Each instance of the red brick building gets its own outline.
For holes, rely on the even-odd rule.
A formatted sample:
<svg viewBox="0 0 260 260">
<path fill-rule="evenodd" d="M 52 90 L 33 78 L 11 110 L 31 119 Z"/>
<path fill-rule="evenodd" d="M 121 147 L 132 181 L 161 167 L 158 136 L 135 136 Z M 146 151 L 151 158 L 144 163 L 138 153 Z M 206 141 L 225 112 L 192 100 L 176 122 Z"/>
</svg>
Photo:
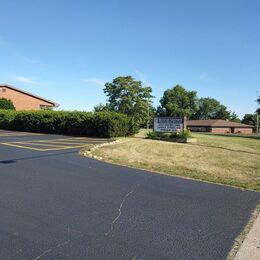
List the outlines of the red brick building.
<svg viewBox="0 0 260 260">
<path fill-rule="evenodd" d="M 14 87 L 7 84 L 0 84 L 0 98 L 10 99 L 13 103 L 17 111 L 18 110 L 32 110 L 47 109 L 45 108 L 51 109 L 60 105 L 57 103 L 44 98 L 33 94 Z"/>
<path fill-rule="evenodd" d="M 198 132 L 202 132 L 221 133 L 219 134 L 228 133 L 235 133 L 248 134 L 252 134 L 253 130 L 253 126 L 235 122 L 233 122 L 225 120 L 188 120 L 187 123 L 187 128 L 191 131 Z"/>
</svg>

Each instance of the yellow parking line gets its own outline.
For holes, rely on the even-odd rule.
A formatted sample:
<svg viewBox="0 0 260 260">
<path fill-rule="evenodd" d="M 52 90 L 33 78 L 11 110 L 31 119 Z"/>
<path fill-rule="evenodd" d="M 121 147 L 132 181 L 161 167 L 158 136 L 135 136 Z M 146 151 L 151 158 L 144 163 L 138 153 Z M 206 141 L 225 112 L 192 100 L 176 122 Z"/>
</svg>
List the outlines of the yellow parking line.
<svg viewBox="0 0 260 260">
<path fill-rule="evenodd" d="M 24 149 L 39 151 L 51 151 L 60 150 L 71 149 L 82 148 L 86 146 L 87 144 L 96 143 L 101 143 L 110 139 L 91 138 L 81 137 L 70 137 L 68 138 L 46 139 L 30 140 L 24 141 L 10 142 L 0 143 L 1 144 L 13 147 Z M 17 136 L 28 135 L 35 135 L 32 133 L 20 133 Z M 5 133 L 5 136 L 16 136 L 9 133 Z M 42 135 L 40 134 L 34 134 L 37 135 Z M 1 132 L 0 135 L 1 137 Z M 45 147 L 47 148 L 42 148 Z"/>
<path fill-rule="evenodd" d="M 59 138 L 55 139 L 47 139 L 50 140 L 65 140 L 80 141 L 106 141 L 110 139 L 105 140 L 107 139 L 96 139 L 88 138 L 90 139 L 86 138 L 82 139 L 74 138 Z"/>
<path fill-rule="evenodd" d="M 91 143 L 82 143 L 68 142 L 61 142 L 55 141 L 53 142 L 36 142 L 39 143 L 46 143 L 50 144 L 65 145 L 72 145 L 70 146 L 79 145 L 87 145 Z"/>
<path fill-rule="evenodd" d="M 38 135 L 42 135 L 44 134 L 40 134 L 26 133 L 0 133 L 0 137 L 13 137 L 28 136 Z"/>
<path fill-rule="evenodd" d="M 33 142 L 19 142 L 19 145 L 28 145 L 43 146 L 58 147 L 64 147 L 64 145 L 56 145 L 52 144 L 54 145 L 50 144 L 39 143 Z M 12 142 L 12 144 L 17 144 L 17 142 Z"/>
<path fill-rule="evenodd" d="M 39 140 L 35 140 L 21 141 L 13 142 L 11 143 L 24 144 L 29 143 L 27 144 L 34 143 L 40 143 L 55 144 L 79 144 L 86 145 L 90 143 L 101 143 L 104 141 L 102 140 L 84 140 L 84 142 L 80 140 L 74 140 L 76 141 L 69 139 L 43 139 Z"/>
<path fill-rule="evenodd" d="M 69 147 L 63 146 L 65 147 L 55 148 L 49 148 L 51 149 L 47 148 L 48 149 L 43 149 L 43 151 L 50 151 L 59 150 L 72 149 L 81 148 L 85 146 L 67 146 Z"/>
<path fill-rule="evenodd" d="M 71 141 L 59 140 L 55 140 L 51 141 L 53 140 L 48 141 L 41 140 L 37 141 L 34 142 L 44 143 L 46 142 L 47 143 L 58 143 L 62 144 L 64 143 L 79 144 L 83 144 L 98 143 L 104 143 L 102 142 L 93 141 L 83 142 Z"/>
<path fill-rule="evenodd" d="M 22 141 L 12 142 L 10 143 L 24 144 L 39 143 L 39 144 L 43 143 L 52 144 L 56 144 L 54 143 L 61 144 L 72 143 L 77 145 L 78 144 L 82 145 L 84 144 L 88 144 L 88 142 L 77 142 L 71 141 L 73 142 L 62 140 L 60 141 L 59 139 L 56 139 L 52 140 L 34 140 Z"/>
<path fill-rule="evenodd" d="M 6 134 L 0 134 L 0 137 L 14 137 L 27 136 L 25 135 L 20 135 Z"/>
<path fill-rule="evenodd" d="M 26 147 L 22 146 L 9 143 L 0 143 L 3 145 L 14 147 L 19 148 L 33 150 L 40 151 L 44 151 L 44 150 L 36 148 L 30 147 Z"/>
<path fill-rule="evenodd" d="M 67 137 L 69 138 L 65 138 L 63 139 L 78 140 L 86 140 L 86 141 L 90 140 L 105 141 L 109 140 L 110 139 L 102 138 L 94 138 L 80 137 Z"/>
<path fill-rule="evenodd" d="M 21 143 L 21 146 L 19 142 L 19 144 L 13 143 L 0 143 L 3 145 L 19 148 L 31 150 L 40 151 L 52 151 L 59 150 L 72 149 L 81 148 L 85 146 L 86 145 L 74 146 L 59 146 L 49 145 L 45 145 L 43 144 L 38 146 L 45 146 L 56 147 L 54 148 L 45 148 L 47 149 L 39 148 L 23 146 Z M 36 145 L 38 145 L 37 143 Z"/>
</svg>

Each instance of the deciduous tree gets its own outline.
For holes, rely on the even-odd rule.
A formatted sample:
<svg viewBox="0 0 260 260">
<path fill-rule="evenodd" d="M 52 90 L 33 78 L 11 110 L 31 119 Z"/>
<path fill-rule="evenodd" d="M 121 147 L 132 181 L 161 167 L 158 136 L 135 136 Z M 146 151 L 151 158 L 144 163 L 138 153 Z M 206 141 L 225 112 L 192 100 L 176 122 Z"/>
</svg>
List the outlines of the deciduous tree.
<svg viewBox="0 0 260 260">
<path fill-rule="evenodd" d="M 252 125 L 252 126 L 256 126 L 256 120 L 257 122 L 256 114 L 245 114 L 241 122 L 245 124 Z M 260 126 L 260 121 L 259 124 Z"/>
<path fill-rule="evenodd" d="M 110 84 L 109 82 L 105 84 L 104 91 L 108 98 L 108 102 L 107 105 L 111 111 L 116 111 L 129 115 L 127 116 L 133 117 L 138 124 L 145 124 L 148 120 L 148 114 L 150 114 L 152 103 L 151 98 L 153 98 L 152 93 L 152 88 L 149 86 L 143 86 L 141 81 L 136 80 L 130 76 L 122 76 L 115 78 Z"/>
<path fill-rule="evenodd" d="M 159 112 L 163 113 L 167 116 L 185 116 L 189 118 L 192 115 L 196 112 L 197 108 L 197 92 L 195 91 L 189 91 L 180 85 L 176 85 L 176 86 L 170 89 L 168 89 L 164 92 L 163 96 L 160 101 L 161 105 L 157 110 Z"/>
<path fill-rule="evenodd" d="M 192 119 L 198 119 L 202 120 L 213 119 L 221 119 L 225 120 L 227 119 L 233 121 L 239 122 L 240 120 L 236 114 L 234 112 L 228 111 L 226 106 L 222 105 L 219 101 L 215 99 L 210 97 L 205 97 L 207 98 L 200 98 L 198 101 L 198 108 L 196 112 L 192 115 Z"/>
</svg>

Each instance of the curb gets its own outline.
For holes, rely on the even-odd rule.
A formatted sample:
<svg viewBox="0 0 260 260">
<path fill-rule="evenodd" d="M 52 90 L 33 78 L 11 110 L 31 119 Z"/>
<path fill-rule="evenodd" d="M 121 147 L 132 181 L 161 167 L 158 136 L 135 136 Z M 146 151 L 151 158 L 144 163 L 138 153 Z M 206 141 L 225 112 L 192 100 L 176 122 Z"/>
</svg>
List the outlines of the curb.
<svg viewBox="0 0 260 260">
<path fill-rule="evenodd" d="M 94 155 L 93 153 L 96 149 L 110 145 L 112 145 L 117 144 L 121 142 L 121 140 L 117 139 L 119 140 L 111 141 L 113 142 L 108 142 L 96 145 L 95 145 L 82 153 L 83 155 L 84 156 L 99 160 L 101 160 L 104 158 Z"/>
<path fill-rule="evenodd" d="M 258 215 L 255 220 L 251 229 L 246 236 L 241 246 L 236 254 L 234 259 L 237 260 L 252 260 L 252 259 L 256 260 L 260 260 L 260 220 L 259 207 L 257 211 Z"/>
</svg>

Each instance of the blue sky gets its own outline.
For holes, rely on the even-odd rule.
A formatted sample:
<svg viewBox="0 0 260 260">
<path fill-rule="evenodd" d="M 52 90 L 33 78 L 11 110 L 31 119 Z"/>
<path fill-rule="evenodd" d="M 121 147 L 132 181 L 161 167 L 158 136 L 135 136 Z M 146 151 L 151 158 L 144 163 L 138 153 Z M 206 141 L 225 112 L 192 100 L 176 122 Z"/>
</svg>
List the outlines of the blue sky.
<svg viewBox="0 0 260 260">
<path fill-rule="evenodd" d="M 256 108 L 256 90 L 260 90 L 260 1 L 256 0 L 204 0 L 191 1 L 161 0 L 113 0 L 107 1 L 69 0 L 0 0 L 0 82 L 10 84 L 61 103 L 60 109 L 90 110 L 97 104 L 106 100 L 101 85 L 120 75 L 130 75 L 152 86 L 155 97 L 154 102 L 156 106 L 165 89 L 180 84 L 188 89 L 197 91 L 199 96 L 216 98 L 241 117 L 246 113 L 253 113 Z"/>
</svg>

